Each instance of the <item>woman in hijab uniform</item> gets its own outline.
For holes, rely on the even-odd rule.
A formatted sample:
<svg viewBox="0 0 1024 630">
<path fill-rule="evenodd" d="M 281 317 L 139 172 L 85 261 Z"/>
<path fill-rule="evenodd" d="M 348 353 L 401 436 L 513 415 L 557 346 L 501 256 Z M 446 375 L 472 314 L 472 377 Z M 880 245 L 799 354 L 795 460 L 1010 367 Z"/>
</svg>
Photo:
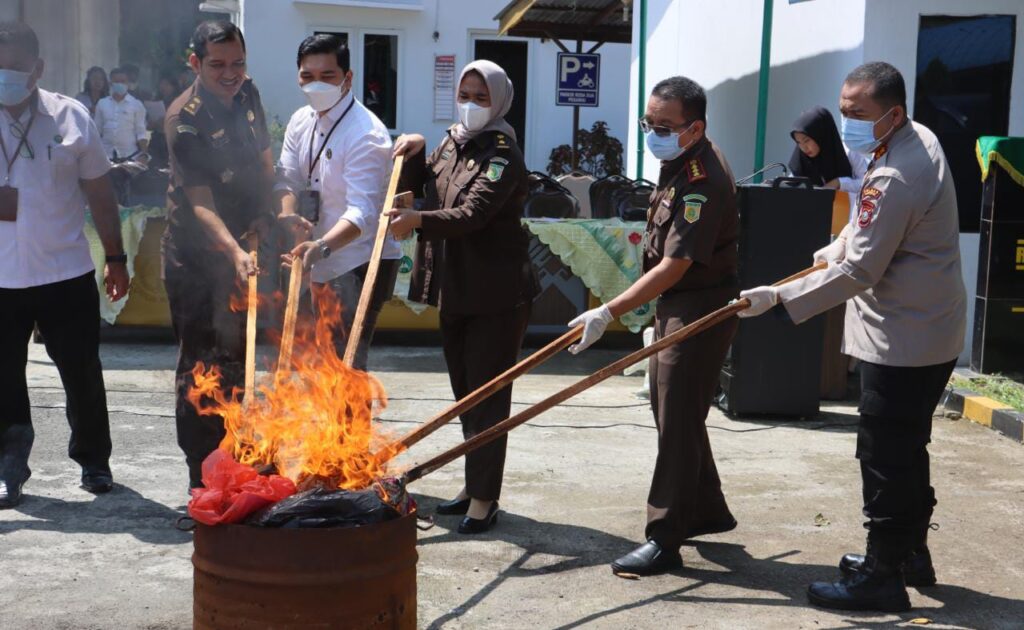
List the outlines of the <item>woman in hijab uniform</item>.
<svg viewBox="0 0 1024 630">
<path fill-rule="evenodd" d="M 527 172 L 514 130 L 504 119 L 511 106 L 514 89 L 504 70 L 493 62 L 482 60 L 468 64 L 461 73 L 458 92 L 459 123 L 452 126 L 432 153 L 426 155 L 423 135 L 402 135 L 395 143 L 394 154 L 407 156 L 401 189 L 426 197 L 422 211 L 398 209 L 391 212 L 391 230 L 397 239 L 406 239 L 416 230 L 419 240 L 409 298 L 439 307 L 443 347 L 454 396 L 459 400 L 516 363 L 538 285 L 528 256 L 528 237 L 520 222 L 527 190 Z M 438 505 L 439 514 L 466 514 L 457 531 L 466 534 L 485 532 L 496 522 L 507 442 L 504 437 L 468 454 L 465 459 L 465 486 L 456 498 Z M 466 440 L 510 416 L 511 384 L 460 417 Z"/>
<path fill-rule="evenodd" d="M 858 207 L 857 199 L 868 164 L 867 160 L 861 153 L 849 151 L 843 144 L 831 113 L 823 107 L 815 107 L 803 113 L 794 123 L 791 136 L 797 144 L 789 161 L 789 168 L 793 175 L 810 178 L 815 185 L 844 191 L 850 195 L 851 220 Z"/>
</svg>

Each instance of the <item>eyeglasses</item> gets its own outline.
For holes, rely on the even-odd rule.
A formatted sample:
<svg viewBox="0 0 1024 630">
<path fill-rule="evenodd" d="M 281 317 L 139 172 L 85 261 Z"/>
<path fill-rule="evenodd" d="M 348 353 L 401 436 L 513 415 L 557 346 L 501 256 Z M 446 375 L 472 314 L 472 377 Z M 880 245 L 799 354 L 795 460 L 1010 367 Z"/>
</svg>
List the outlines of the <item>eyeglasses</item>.
<svg viewBox="0 0 1024 630">
<path fill-rule="evenodd" d="M 641 131 L 646 134 L 653 131 L 656 136 L 663 137 L 676 133 L 690 126 L 691 122 L 685 122 L 675 128 L 665 126 L 653 125 L 644 117 L 638 120 Z"/>
</svg>

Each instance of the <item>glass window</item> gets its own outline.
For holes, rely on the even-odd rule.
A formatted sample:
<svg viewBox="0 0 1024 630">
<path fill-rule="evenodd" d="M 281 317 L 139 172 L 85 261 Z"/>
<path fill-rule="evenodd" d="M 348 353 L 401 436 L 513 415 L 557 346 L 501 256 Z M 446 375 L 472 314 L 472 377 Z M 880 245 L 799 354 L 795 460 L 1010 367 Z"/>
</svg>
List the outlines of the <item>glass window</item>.
<svg viewBox="0 0 1024 630">
<path fill-rule="evenodd" d="M 363 104 L 383 121 L 387 128 L 393 130 L 397 128 L 397 81 L 398 59 L 398 36 L 391 34 L 368 34 L 363 35 L 363 69 L 362 73 L 363 89 Z"/>
<path fill-rule="evenodd" d="M 956 186 L 961 232 L 978 232 L 980 224 L 981 177 L 975 154 L 975 141 L 981 135 L 1008 135 L 1010 91 L 1014 54 L 1015 16 L 990 15 L 965 17 L 921 16 L 917 52 L 917 71 L 913 118 L 933 131 L 939 139 L 950 165 Z"/>
</svg>

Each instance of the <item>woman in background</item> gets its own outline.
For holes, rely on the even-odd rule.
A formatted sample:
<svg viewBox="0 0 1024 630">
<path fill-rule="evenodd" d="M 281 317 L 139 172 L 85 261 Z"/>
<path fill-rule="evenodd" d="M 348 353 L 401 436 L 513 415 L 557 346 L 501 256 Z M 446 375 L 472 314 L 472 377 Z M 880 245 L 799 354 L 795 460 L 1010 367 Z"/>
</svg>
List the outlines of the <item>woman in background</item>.
<svg viewBox="0 0 1024 630">
<path fill-rule="evenodd" d="M 843 145 L 832 114 L 825 108 L 819 106 L 806 111 L 795 121 L 790 135 L 797 144 L 789 161 L 789 169 L 794 175 L 811 179 L 814 185 L 844 191 L 850 195 L 850 221 L 858 206 L 857 200 L 868 162 L 862 154 L 850 151 Z"/>
<path fill-rule="evenodd" d="M 91 116 L 95 114 L 96 106 L 101 99 L 109 95 L 109 83 L 107 75 L 103 68 L 96 66 L 92 66 L 87 72 L 83 85 L 83 89 L 75 98 L 88 108 Z"/>
</svg>

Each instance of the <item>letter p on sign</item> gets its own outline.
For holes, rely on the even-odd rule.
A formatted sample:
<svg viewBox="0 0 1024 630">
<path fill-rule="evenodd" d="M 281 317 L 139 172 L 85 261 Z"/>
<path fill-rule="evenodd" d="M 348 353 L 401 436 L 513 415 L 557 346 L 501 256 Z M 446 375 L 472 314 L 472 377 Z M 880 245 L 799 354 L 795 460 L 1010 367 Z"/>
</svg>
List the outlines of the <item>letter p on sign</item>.
<svg viewBox="0 0 1024 630">
<path fill-rule="evenodd" d="M 564 83 L 568 80 L 569 75 L 573 74 L 579 70 L 581 66 L 578 58 L 569 56 L 564 56 L 561 58 L 562 64 L 560 75 L 560 81 Z"/>
</svg>

